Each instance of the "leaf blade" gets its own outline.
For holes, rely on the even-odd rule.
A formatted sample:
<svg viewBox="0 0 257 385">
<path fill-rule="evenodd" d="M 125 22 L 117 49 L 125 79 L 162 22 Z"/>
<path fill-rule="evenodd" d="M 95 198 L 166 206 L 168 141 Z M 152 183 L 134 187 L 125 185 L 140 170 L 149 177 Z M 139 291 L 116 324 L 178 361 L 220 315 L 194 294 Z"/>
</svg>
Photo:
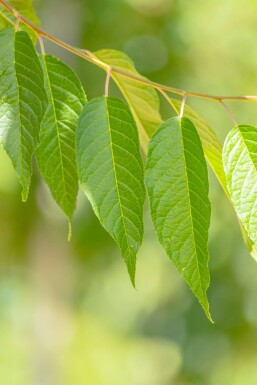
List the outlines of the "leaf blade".
<svg viewBox="0 0 257 385">
<path fill-rule="evenodd" d="M 22 200 L 26 201 L 28 196 L 32 170 L 32 156 L 38 144 L 39 130 L 41 121 L 45 112 L 47 102 L 44 87 L 44 83 L 43 72 L 33 45 L 29 37 L 26 32 L 16 32 L 12 29 L 0 30 L 0 43 L 1 47 L 0 58 L 0 76 L 1 78 L 0 91 L 2 99 L 0 105 L 0 142 L 10 158 L 14 168 L 22 186 Z"/>
<path fill-rule="evenodd" d="M 257 201 L 256 196 L 257 172 L 257 127 L 246 125 L 240 125 L 233 128 L 228 134 L 223 147 L 223 162 L 227 183 L 229 193 L 236 211 L 250 239 L 256 244 L 257 242 L 257 226 L 256 209 Z"/>
<path fill-rule="evenodd" d="M 119 245 L 133 285 L 134 285 L 135 273 L 136 255 L 142 242 L 143 232 L 143 207 L 145 196 L 145 192 L 143 180 L 143 163 L 140 155 L 138 133 L 132 115 L 124 102 L 116 98 L 99 97 L 92 100 L 87 104 L 81 116 L 77 133 L 77 157 L 79 177 L 82 189 L 92 205 L 94 210 L 102 225 Z"/>
<path fill-rule="evenodd" d="M 194 125 L 186 118 L 171 118 L 160 126 L 150 141 L 149 145 L 146 174 L 146 185 L 150 202 L 151 214 L 155 230 L 161 244 L 181 275 L 187 283 L 199 301 L 207 316 L 211 320 L 208 301 L 206 294 L 210 281 L 208 266 L 209 255 L 208 250 L 208 232 L 210 221 L 210 203 L 208 197 L 208 178 L 206 165 L 200 140 Z"/>
<path fill-rule="evenodd" d="M 48 101 L 48 107 L 44 117 L 41 123 L 40 138 L 40 144 L 36 152 L 36 158 L 40 172 L 48 185 L 52 195 L 57 203 L 68 217 L 71 221 L 76 205 L 76 201 L 78 190 L 78 178 L 76 164 L 75 142 L 76 130 L 79 117 L 86 102 L 86 97 L 82 86 L 79 80 L 73 71 L 65 64 L 58 59 L 51 55 L 40 56 L 45 75 L 45 87 L 47 91 Z"/>
<path fill-rule="evenodd" d="M 216 134 L 212 129 L 205 121 L 196 111 L 186 104 L 184 110 L 184 116 L 191 120 L 197 130 L 199 136 L 201 140 L 206 159 L 211 167 L 224 190 L 227 195 L 226 179 L 223 167 L 222 160 L 222 146 Z M 172 104 L 174 107 L 175 111 L 179 114 L 181 103 L 178 99 L 171 99 Z"/>
</svg>

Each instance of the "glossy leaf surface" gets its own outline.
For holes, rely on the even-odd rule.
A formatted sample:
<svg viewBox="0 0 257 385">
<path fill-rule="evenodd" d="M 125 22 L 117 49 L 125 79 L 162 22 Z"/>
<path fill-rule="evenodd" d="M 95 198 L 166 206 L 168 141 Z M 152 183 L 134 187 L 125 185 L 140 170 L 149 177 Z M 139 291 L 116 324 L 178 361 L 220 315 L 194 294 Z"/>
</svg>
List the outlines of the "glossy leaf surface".
<svg viewBox="0 0 257 385">
<path fill-rule="evenodd" d="M 48 101 L 48 108 L 41 124 L 40 137 L 40 145 L 36 152 L 38 165 L 41 173 L 49 187 L 54 198 L 67 216 L 71 219 L 75 209 L 78 190 L 78 178 L 76 164 L 75 143 L 76 131 L 78 120 L 86 102 L 86 96 L 79 80 L 73 71 L 65 64 L 55 57 L 50 55 L 41 56 L 41 62 L 43 66 L 45 77 L 45 87 L 47 91 Z"/>
<path fill-rule="evenodd" d="M 77 135 L 77 159 L 79 176 L 82 188 L 90 201 L 96 214 L 104 228 L 108 231 L 120 247 L 123 258 L 127 266 L 132 283 L 134 284 L 135 274 L 136 256 L 142 241 L 143 233 L 143 207 L 145 196 L 145 191 L 143 177 L 143 165 L 140 154 L 137 128 L 130 110 L 124 102 L 116 98 L 99 97 L 92 100 L 87 104 L 80 118 Z"/>
<path fill-rule="evenodd" d="M 32 169 L 32 156 L 38 144 L 40 124 L 44 115 L 47 104 L 47 98 L 44 86 L 44 81 L 43 72 L 39 60 L 32 43 L 27 33 L 22 31 L 16 32 L 11 28 L 0 31 L 0 93 L 1 97 L 0 102 L 0 142 L 10 158 L 23 188 L 22 193 L 22 200 L 26 202 L 29 191 Z"/>
<path fill-rule="evenodd" d="M 208 250 L 208 231 L 210 223 L 210 203 L 208 197 L 208 181 L 207 168 L 200 139 L 194 126 L 188 118 L 171 118 L 162 124 L 153 136 L 149 144 L 146 177 L 146 182 L 149 198 L 153 223 L 160 242 L 170 258 L 201 304 L 208 318 L 210 318 L 209 307 L 206 292 L 210 281 L 208 266 L 209 255 Z"/>
</svg>

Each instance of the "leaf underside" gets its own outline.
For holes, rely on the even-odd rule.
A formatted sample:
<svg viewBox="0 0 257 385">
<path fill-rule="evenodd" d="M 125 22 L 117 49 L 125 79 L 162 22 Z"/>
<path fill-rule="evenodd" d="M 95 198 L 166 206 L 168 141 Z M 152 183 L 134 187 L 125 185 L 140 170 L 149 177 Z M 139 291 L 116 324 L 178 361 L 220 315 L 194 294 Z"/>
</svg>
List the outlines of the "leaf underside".
<svg viewBox="0 0 257 385">
<path fill-rule="evenodd" d="M 155 133 L 149 143 L 146 177 L 146 184 L 148 192 L 153 223 L 159 240 L 181 275 L 190 287 L 202 306 L 208 318 L 210 319 L 209 306 L 206 293 L 210 280 L 208 266 L 209 255 L 208 250 L 208 231 L 210 223 L 210 203 L 208 197 L 208 179 L 207 168 L 200 140 L 196 130 L 191 121 L 184 117 L 170 119 L 162 124 Z"/>
<path fill-rule="evenodd" d="M 89 199 L 98 218 L 103 226 L 119 245 L 124 260 L 127 266 L 131 280 L 134 286 L 135 275 L 136 255 L 142 242 L 143 232 L 143 206 L 145 198 L 145 191 L 143 177 L 143 163 L 140 155 L 138 133 L 133 117 L 128 107 L 123 101 L 116 98 L 99 97 L 92 100 L 86 105 L 79 122 L 77 133 L 77 155 L 78 171 L 82 189 Z"/>
<path fill-rule="evenodd" d="M 159 98 L 155 89 L 137 81 L 112 71 L 111 75 L 127 102 L 133 115 L 139 131 L 140 142 L 142 147 L 146 153 L 149 139 L 161 123 L 162 121 L 159 111 Z M 126 54 L 115 50 L 101 50 L 94 53 L 98 59 L 111 66 L 127 72 L 127 73 L 138 76 L 141 76 L 136 70 L 132 61 Z"/>
<path fill-rule="evenodd" d="M 0 142 L 10 158 L 23 188 L 22 193 L 22 200 L 26 201 L 28 196 L 32 169 L 31 171 L 32 156 L 38 143 L 39 132 L 40 124 L 46 109 L 47 103 L 47 97 L 44 88 L 44 81 L 43 72 L 39 60 L 32 43 L 27 33 L 22 31 L 16 33 L 13 29 L 10 28 L 0 31 L 0 96 Z"/>
<path fill-rule="evenodd" d="M 240 125 L 233 128 L 229 133 L 225 141 L 223 151 L 223 164 L 226 175 L 227 185 L 234 207 L 245 229 L 249 236 L 256 245 L 257 241 L 257 158 L 257 127 L 246 125 Z"/>
<path fill-rule="evenodd" d="M 65 64 L 55 57 L 50 55 L 41 56 L 41 62 L 44 70 L 45 78 L 45 87 L 47 91 L 48 101 L 48 107 L 41 124 L 40 137 L 40 145 L 36 152 L 36 157 L 40 172 L 44 178 L 55 200 L 70 220 L 75 210 L 78 190 L 78 178 L 76 164 L 75 142 L 76 132 L 79 117 L 86 102 L 86 96 L 79 80 L 73 71 Z"/>
</svg>

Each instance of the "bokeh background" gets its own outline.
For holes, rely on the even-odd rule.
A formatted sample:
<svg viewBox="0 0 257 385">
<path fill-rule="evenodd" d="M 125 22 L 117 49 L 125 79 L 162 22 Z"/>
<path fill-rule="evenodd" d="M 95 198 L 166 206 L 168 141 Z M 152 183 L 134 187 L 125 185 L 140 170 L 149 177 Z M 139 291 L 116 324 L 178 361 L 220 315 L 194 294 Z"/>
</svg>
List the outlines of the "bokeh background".
<svg viewBox="0 0 257 385">
<path fill-rule="evenodd" d="M 209 324 L 200 307 L 158 244 L 149 217 L 148 204 L 145 211 L 145 238 L 138 258 L 137 279 L 137 291 L 132 288 L 118 249 L 98 223 L 85 197 L 80 194 L 73 226 L 72 242 L 67 242 L 67 223 L 39 176 L 35 172 L 28 204 L 20 203 L 20 188 L 7 158 L 1 149 L 0 157 L 0 384 L 8 385 L 257 385 L 257 266 L 243 244 L 234 213 L 210 170 L 210 197 L 213 205 L 209 247 L 210 251 L 211 285 L 208 294 L 215 324 Z M 112 48 L 124 51 L 132 57 L 139 71 L 153 80 L 184 89 L 219 94 L 257 94 L 257 4 L 254 0 L 37 0 L 36 5 L 44 29 L 71 44 L 89 49 Z M 88 98 L 103 94 L 105 75 L 103 71 L 51 44 L 46 44 L 47 51 L 56 55 L 73 67 L 83 82 Z M 223 108 L 214 102 L 189 98 L 188 103 L 199 111 L 213 127 L 222 141 L 233 124 Z M 228 103 L 239 123 L 257 124 L 257 104 L 248 102 Z M 174 113 L 162 99 L 162 117 L 169 117 Z M 117 90 L 111 85 L 111 94 L 117 94 Z"/>
</svg>

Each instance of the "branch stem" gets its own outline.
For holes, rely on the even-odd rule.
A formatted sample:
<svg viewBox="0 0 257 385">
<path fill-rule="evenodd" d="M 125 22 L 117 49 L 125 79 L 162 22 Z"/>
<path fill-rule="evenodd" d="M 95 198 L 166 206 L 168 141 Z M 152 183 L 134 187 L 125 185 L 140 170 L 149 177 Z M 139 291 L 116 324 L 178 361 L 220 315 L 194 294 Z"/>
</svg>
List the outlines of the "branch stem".
<svg viewBox="0 0 257 385">
<path fill-rule="evenodd" d="M 192 91 L 188 91 L 161 84 L 147 79 L 140 76 L 135 75 L 122 70 L 116 67 L 111 67 L 97 58 L 91 51 L 87 50 L 80 49 L 72 46 L 60 40 L 49 34 L 21 15 L 11 6 L 4 0 L 0 0 L 0 4 L 14 16 L 19 19 L 19 22 L 24 24 L 31 28 L 37 35 L 43 37 L 48 40 L 52 42 L 91 63 L 94 64 L 108 72 L 113 72 L 142 83 L 146 85 L 150 86 L 158 90 L 166 91 L 178 95 L 185 96 L 189 96 L 198 98 L 214 100 L 214 101 L 221 102 L 225 100 L 257 101 L 257 96 L 255 95 L 234 96 L 224 95 L 214 95 Z"/>
</svg>

